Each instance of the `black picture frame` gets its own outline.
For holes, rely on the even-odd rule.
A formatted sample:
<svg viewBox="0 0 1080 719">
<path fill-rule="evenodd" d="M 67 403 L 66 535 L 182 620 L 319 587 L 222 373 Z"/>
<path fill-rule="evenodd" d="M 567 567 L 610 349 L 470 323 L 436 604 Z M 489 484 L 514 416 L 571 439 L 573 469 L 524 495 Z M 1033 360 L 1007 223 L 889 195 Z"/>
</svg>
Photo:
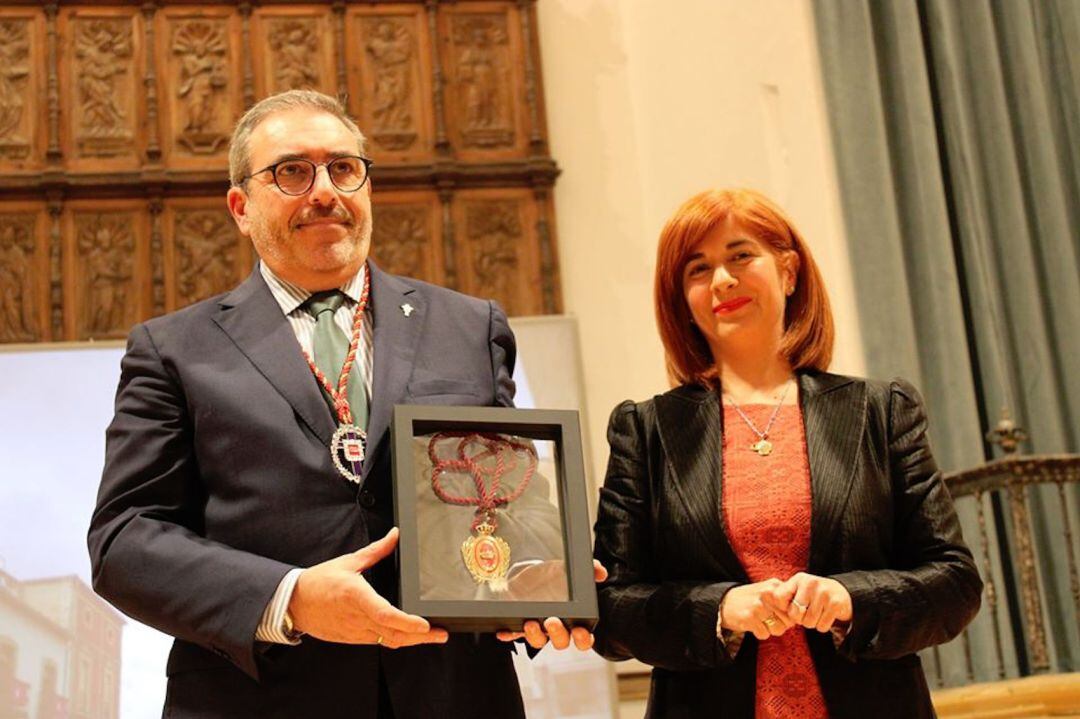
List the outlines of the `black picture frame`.
<svg viewBox="0 0 1080 719">
<path fill-rule="evenodd" d="M 592 558 L 592 542 L 579 417 L 577 411 L 484 407 L 421 405 L 394 405 L 392 431 L 395 519 L 400 532 L 397 556 L 399 573 L 400 607 L 405 612 L 427 618 L 432 624 L 454 632 L 488 633 L 503 630 L 520 631 L 526 620 L 559 617 L 570 626 L 594 627 L 599 616 Z M 490 599 L 451 600 L 423 598 L 421 594 L 420 555 L 416 483 L 417 472 L 421 470 L 414 457 L 413 438 L 437 432 L 458 432 L 462 431 L 503 434 L 553 442 L 556 479 L 567 579 L 568 599 L 564 601 L 533 601 Z"/>
</svg>

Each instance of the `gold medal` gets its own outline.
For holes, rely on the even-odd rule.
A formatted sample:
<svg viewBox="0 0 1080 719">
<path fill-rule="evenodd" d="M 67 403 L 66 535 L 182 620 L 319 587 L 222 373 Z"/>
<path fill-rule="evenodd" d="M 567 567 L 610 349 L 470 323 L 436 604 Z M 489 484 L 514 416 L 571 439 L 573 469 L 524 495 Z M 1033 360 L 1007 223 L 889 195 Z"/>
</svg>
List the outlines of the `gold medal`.
<svg viewBox="0 0 1080 719">
<path fill-rule="evenodd" d="M 477 584 L 488 584 L 496 591 L 506 587 L 506 578 L 510 563 L 511 550 L 509 544 L 503 539 L 494 535 L 495 527 L 485 521 L 476 527 L 478 534 L 467 538 L 464 542 L 461 549 L 465 564 Z"/>
</svg>

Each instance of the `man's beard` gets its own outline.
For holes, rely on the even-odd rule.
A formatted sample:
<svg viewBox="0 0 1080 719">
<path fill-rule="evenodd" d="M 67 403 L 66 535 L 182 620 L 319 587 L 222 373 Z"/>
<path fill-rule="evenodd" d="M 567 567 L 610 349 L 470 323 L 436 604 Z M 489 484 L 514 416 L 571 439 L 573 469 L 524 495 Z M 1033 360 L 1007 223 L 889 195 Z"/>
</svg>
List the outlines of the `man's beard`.
<svg viewBox="0 0 1080 719">
<path fill-rule="evenodd" d="M 323 212 L 309 213 L 287 226 L 269 222 L 257 216 L 251 227 L 251 235 L 253 243 L 260 256 L 268 253 L 276 265 L 285 266 L 295 263 L 301 256 L 306 258 L 310 264 L 308 269 L 319 271 L 333 270 L 355 261 L 358 254 L 360 263 L 366 258 L 366 248 L 370 247 L 372 224 L 370 215 L 360 217 L 358 221 L 352 217 Z M 299 225 L 305 221 L 332 216 L 349 223 L 345 225 L 347 232 L 345 236 L 332 244 L 321 247 L 319 252 L 305 252 L 301 244 L 303 240 L 297 236 L 300 231 Z"/>
</svg>

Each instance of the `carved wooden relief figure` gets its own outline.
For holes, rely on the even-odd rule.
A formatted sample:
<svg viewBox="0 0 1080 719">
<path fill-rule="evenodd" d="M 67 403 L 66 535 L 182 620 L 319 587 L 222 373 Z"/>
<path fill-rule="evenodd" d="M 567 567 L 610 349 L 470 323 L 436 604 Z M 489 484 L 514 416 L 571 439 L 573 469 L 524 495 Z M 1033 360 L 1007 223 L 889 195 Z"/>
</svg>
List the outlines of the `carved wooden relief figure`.
<svg viewBox="0 0 1080 719">
<path fill-rule="evenodd" d="M 476 286 L 470 289 L 472 294 L 498 299 L 511 316 L 519 311 L 517 285 L 520 281 L 517 245 L 523 238 L 522 225 L 517 201 L 487 201 L 470 203 L 466 208 L 466 232 L 471 248 L 470 255 Z"/>
<path fill-rule="evenodd" d="M 370 62 L 374 83 L 373 89 L 372 136 L 376 143 L 390 150 L 405 150 L 418 139 L 411 104 L 413 90 L 411 80 L 416 55 L 414 51 L 415 39 L 404 21 L 388 17 L 365 19 L 365 52 Z"/>
<path fill-rule="evenodd" d="M 37 316 L 36 292 L 34 284 L 36 274 L 33 270 L 35 243 L 35 216 L 27 214 L 0 214 L 0 342 L 28 342 L 40 339 Z"/>
<path fill-rule="evenodd" d="M 126 19 L 110 19 L 97 18 L 77 21 L 75 34 L 76 82 L 79 118 L 77 131 L 79 148 L 84 155 L 112 156 L 130 150 L 133 145 L 132 119 L 127 111 L 128 99 L 125 95 L 126 88 L 119 78 L 128 73 L 128 68 L 133 52 L 131 23 Z"/>
<path fill-rule="evenodd" d="M 184 109 L 183 117 L 184 125 L 177 139 L 180 144 L 194 154 L 213 154 L 228 142 L 228 113 L 220 111 L 225 95 L 224 90 L 227 84 L 226 54 L 228 49 L 226 29 L 224 22 L 209 20 L 189 20 L 178 24 L 174 27 L 171 50 L 180 59 L 177 97 Z"/>
<path fill-rule="evenodd" d="M 432 281 L 426 262 L 428 243 L 428 207 L 421 205 L 376 205 L 373 209 L 373 231 L 372 246 L 381 266 L 392 273 Z"/>
<path fill-rule="evenodd" d="M 13 19 L 0 21 L 0 156 L 12 159 L 24 159 L 30 152 L 30 141 L 24 132 L 25 124 L 24 114 L 28 89 L 30 40 L 29 35 L 30 21 Z"/>
<path fill-rule="evenodd" d="M 75 228 L 80 262 L 84 279 L 82 283 L 83 336 L 103 336 L 126 333 L 128 329 L 129 304 L 135 303 L 132 284 L 135 247 L 133 216 L 128 213 L 99 213 L 77 218 Z"/>
<path fill-rule="evenodd" d="M 460 15 L 454 18 L 453 34 L 457 55 L 456 59 L 462 141 L 467 146 L 490 148 L 512 145 L 514 141 L 513 116 L 508 88 L 513 86 L 509 70 L 508 49 L 509 38 L 504 15 Z"/>
<path fill-rule="evenodd" d="M 317 21 L 313 18 L 279 18 L 270 20 L 268 38 L 270 47 L 273 51 L 272 61 L 275 92 L 293 89 L 316 88 L 320 86 Z"/>
<path fill-rule="evenodd" d="M 175 236 L 177 284 L 177 308 L 210 297 L 230 289 L 238 280 L 236 268 L 237 242 L 233 222 L 227 213 L 215 210 L 192 210 L 178 213 L 176 217 Z"/>
</svg>

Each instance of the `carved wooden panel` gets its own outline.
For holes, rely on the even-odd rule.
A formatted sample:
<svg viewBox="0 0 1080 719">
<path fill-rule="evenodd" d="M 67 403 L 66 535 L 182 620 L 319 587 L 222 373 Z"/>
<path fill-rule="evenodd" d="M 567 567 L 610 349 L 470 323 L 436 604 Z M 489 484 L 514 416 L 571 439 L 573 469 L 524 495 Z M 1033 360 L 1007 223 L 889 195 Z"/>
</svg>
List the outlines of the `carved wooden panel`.
<svg viewBox="0 0 1080 719">
<path fill-rule="evenodd" d="M 60 35 L 66 41 L 60 44 L 61 112 L 66 119 L 61 137 L 65 155 L 70 157 L 68 166 L 74 170 L 108 170 L 137 167 L 139 163 L 140 131 L 143 104 L 140 78 L 143 65 L 142 21 L 137 8 L 76 8 L 63 8 L 60 17 Z"/>
<path fill-rule="evenodd" d="M 165 155 L 168 164 L 178 167 L 227 167 L 227 151 L 232 129 L 243 109 L 239 50 L 236 39 L 239 33 L 239 20 L 229 7 L 205 6 L 199 7 L 162 9 L 157 16 L 157 40 L 159 83 L 158 96 L 162 104 L 162 121 Z"/>
<path fill-rule="evenodd" d="M 47 221 L 43 203 L 2 203 L 0 207 L 0 342 L 38 342 L 52 339 L 49 324 L 49 257 L 46 227 Z"/>
<path fill-rule="evenodd" d="M 383 270 L 438 284 L 445 284 L 443 241 L 439 217 L 440 205 L 435 192 L 386 192 L 377 194 L 373 200 L 373 232 L 370 254 Z"/>
<path fill-rule="evenodd" d="M 235 286 L 249 274 L 253 265 L 251 243 L 240 234 L 222 201 L 195 199 L 177 199 L 166 203 L 163 214 L 164 236 L 164 282 L 166 311 L 171 311 L 229 290 Z"/>
<path fill-rule="evenodd" d="M 449 125 L 458 156 L 464 159 L 484 159 L 519 156 L 526 151 L 528 143 L 521 60 L 523 56 L 521 26 L 517 8 L 512 3 L 462 2 L 451 6 L 442 17 L 444 63 L 447 69 L 447 100 Z"/>
<path fill-rule="evenodd" d="M 541 264 L 536 235 L 536 207 L 530 192 L 518 190 L 476 190 L 460 192 L 455 199 L 455 223 L 457 256 L 456 263 L 460 289 L 469 294 L 498 300 L 509 315 L 531 315 L 545 313 L 538 289 L 541 285 Z"/>
<path fill-rule="evenodd" d="M 121 201 L 78 201 L 67 204 L 64 209 L 65 239 L 64 255 L 65 291 L 64 303 L 65 335 L 71 339 L 123 339 L 134 323 L 150 316 L 150 280 L 147 218 L 145 202 Z"/>
<path fill-rule="evenodd" d="M 238 235 L 224 209 L 228 143 L 235 121 L 251 103 L 285 88 L 312 87 L 342 98 L 368 139 L 368 153 L 373 159 L 373 258 L 387 269 L 478 295 L 497 297 L 512 315 L 561 311 L 551 188 L 559 171 L 547 148 L 534 0 L 307 0 L 303 4 L 274 0 L 0 0 L 0 189 L 0 343 L 123 337 L 132 323 L 224 291 L 248 274 L 254 257 L 249 241 Z"/>
<path fill-rule="evenodd" d="M 431 41 L 425 8 L 415 5 L 388 5 L 352 8 L 348 13 L 346 39 L 349 73 L 349 106 L 369 140 L 369 152 L 379 163 L 400 163 L 432 158 L 433 152 L 433 119 L 431 109 Z"/>
<path fill-rule="evenodd" d="M 38 69 L 44 66 L 45 38 L 44 19 L 39 15 L 23 11 L 0 17 L 0 173 L 40 169 L 44 148 L 45 77 Z"/>
<path fill-rule="evenodd" d="M 332 12 L 326 5 L 290 6 L 268 7 L 256 9 L 252 19 L 253 53 L 256 92 L 260 97 L 291 89 L 316 89 L 331 95 L 337 95 L 335 75 L 335 47 Z"/>
</svg>

